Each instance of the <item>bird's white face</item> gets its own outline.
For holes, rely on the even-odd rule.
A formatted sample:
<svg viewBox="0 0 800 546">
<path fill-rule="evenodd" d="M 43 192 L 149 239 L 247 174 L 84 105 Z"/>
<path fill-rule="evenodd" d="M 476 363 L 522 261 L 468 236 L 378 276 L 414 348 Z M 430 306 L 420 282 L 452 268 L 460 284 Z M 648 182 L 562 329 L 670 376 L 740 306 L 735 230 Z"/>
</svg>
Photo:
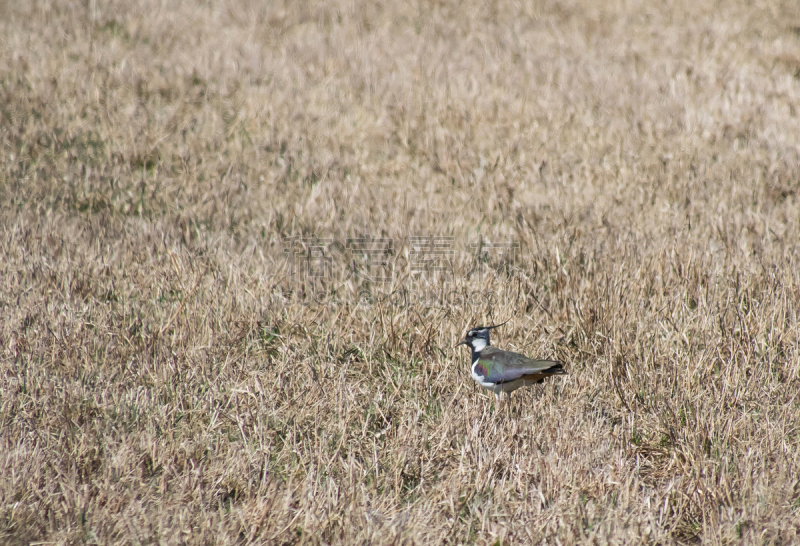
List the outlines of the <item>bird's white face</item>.
<svg viewBox="0 0 800 546">
<path fill-rule="evenodd" d="M 471 347 L 477 352 L 481 352 L 487 345 L 486 340 L 480 337 L 475 337 L 470 342 Z"/>
<path fill-rule="evenodd" d="M 485 347 L 489 345 L 489 328 L 476 328 L 469 331 L 465 339 L 473 350 L 480 353 Z"/>
<path fill-rule="evenodd" d="M 490 336 L 489 332 L 490 328 L 481 327 L 469 330 L 463 340 L 457 344 L 457 346 L 466 344 L 475 352 L 479 353 L 490 344 Z"/>
</svg>

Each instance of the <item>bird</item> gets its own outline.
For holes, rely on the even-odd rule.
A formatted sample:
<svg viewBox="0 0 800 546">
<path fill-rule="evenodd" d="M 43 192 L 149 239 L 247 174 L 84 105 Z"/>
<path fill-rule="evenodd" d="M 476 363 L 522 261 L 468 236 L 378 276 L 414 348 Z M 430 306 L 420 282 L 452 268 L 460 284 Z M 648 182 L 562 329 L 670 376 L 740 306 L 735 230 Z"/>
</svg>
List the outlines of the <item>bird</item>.
<svg viewBox="0 0 800 546">
<path fill-rule="evenodd" d="M 542 383 L 545 378 L 555 375 L 567 375 L 560 361 L 552 360 L 534 360 L 520 354 L 495 348 L 490 343 L 490 330 L 503 325 L 499 325 L 474 327 L 469 330 L 464 339 L 454 346 L 466 345 L 471 348 L 471 374 L 475 381 L 484 388 L 493 392 L 499 402 L 502 393 L 507 393 L 509 399 L 513 391 L 522 387 Z"/>
</svg>

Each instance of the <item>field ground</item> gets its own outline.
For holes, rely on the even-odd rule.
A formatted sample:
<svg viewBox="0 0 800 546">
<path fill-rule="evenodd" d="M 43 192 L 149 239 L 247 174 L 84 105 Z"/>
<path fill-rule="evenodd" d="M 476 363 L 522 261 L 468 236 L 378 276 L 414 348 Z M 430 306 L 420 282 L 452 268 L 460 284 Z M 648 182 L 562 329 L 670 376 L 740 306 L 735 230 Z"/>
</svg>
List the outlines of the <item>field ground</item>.
<svg viewBox="0 0 800 546">
<path fill-rule="evenodd" d="M 503 544 L 797 544 L 800 540 L 800 5 L 795 1 L 586 1 L 292 2 L 156 0 L 40 0 L 0 3 L 0 541 L 4 544 L 456 543 Z M 570 375 L 518 393 L 500 408 L 469 376 L 467 350 L 452 348 L 469 326 L 507 321 L 494 338 L 499 347 L 562 360 Z"/>
</svg>

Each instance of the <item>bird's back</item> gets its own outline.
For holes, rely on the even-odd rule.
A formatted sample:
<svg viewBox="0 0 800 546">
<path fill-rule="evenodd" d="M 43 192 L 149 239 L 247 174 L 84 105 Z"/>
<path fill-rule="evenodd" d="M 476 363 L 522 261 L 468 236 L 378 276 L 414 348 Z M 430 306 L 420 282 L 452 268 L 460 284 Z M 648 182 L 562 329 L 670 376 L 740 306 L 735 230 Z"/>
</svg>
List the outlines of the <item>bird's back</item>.
<svg viewBox="0 0 800 546">
<path fill-rule="evenodd" d="M 567 373 L 559 361 L 551 360 L 539 360 L 531 359 L 521 354 L 502 350 L 490 346 L 483 350 L 478 361 L 482 375 L 486 376 L 493 382 L 497 383 L 511 381 L 528 376 L 536 376 L 536 380 L 552 375 L 559 375 Z"/>
</svg>

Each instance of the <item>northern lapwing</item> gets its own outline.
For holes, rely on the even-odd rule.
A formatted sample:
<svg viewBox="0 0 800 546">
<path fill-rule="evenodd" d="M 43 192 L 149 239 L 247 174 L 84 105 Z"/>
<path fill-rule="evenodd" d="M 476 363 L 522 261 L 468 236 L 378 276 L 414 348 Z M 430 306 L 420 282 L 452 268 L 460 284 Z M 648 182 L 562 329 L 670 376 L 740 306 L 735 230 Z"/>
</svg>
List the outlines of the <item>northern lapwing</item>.
<svg viewBox="0 0 800 546">
<path fill-rule="evenodd" d="M 484 388 L 493 391 L 498 401 L 502 393 L 510 393 L 521 387 L 542 383 L 546 377 L 567 374 L 560 362 L 553 360 L 534 360 L 517 353 L 500 350 L 490 345 L 490 330 L 503 324 L 484 327 L 480 326 L 470 329 L 463 340 L 455 346 L 468 345 L 471 349 L 471 376 Z"/>
</svg>

